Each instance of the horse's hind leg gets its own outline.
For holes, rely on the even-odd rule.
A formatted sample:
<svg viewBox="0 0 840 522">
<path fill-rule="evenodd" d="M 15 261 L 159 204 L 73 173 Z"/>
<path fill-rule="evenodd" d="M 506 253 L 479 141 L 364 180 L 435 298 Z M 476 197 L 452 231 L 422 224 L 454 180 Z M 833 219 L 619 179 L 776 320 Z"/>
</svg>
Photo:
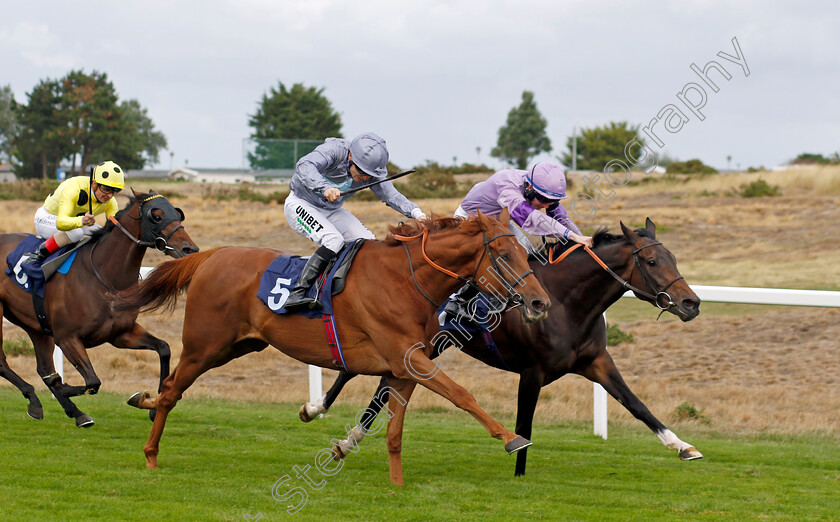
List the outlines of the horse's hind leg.
<svg viewBox="0 0 840 522">
<path fill-rule="evenodd" d="M 382 377 L 375 394 L 369 405 L 363 412 L 359 423 L 351 431 L 347 439 L 341 441 L 333 447 L 334 456 L 338 459 L 342 459 L 348 455 L 364 439 L 372 424 L 384 405 L 389 399 L 389 389 L 386 377 Z"/>
<path fill-rule="evenodd" d="M 75 419 L 76 427 L 89 427 L 94 425 L 93 419 L 76 407 L 69 397 L 78 395 L 79 390 L 84 388 L 65 385 L 55 370 L 53 359 L 55 344 L 52 338 L 39 331 L 26 329 L 35 348 L 37 371 L 42 378 L 45 384 L 62 407 L 68 417 Z"/>
<path fill-rule="evenodd" d="M 0 341 L 0 376 L 11 382 L 14 386 L 20 390 L 23 395 L 29 402 L 27 413 L 32 419 L 39 420 L 43 419 L 43 408 L 41 403 L 36 394 L 33 386 L 25 381 L 16 373 L 12 370 L 8 364 L 5 354 L 2 349 L 2 344 Z M 2 312 L 0 308 L 0 340 L 2 340 Z"/>
<path fill-rule="evenodd" d="M 343 371 L 340 371 L 336 379 L 330 389 L 320 398 L 315 403 L 307 402 L 301 406 L 299 413 L 300 419 L 304 422 L 309 422 L 319 415 L 327 411 L 338 396 L 345 385 L 357 375 Z"/>
<path fill-rule="evenodd" d="M 665 427 L 649 410 L 643 403 L 629 388 L 626 384 L 608 352 L 604 349 L 599 353 L 588 367 L 581 372 L 583 376 L 603 386 L 607 392 L 626 408 L 632 415 L 641 421 L 652 430 L 666 447 L 677 450 L 678 454 L 682 460 L 690 460 L 702 458 L 702 454 L 691 445 L 681 440 L 670 430 Z"/>
</svg>

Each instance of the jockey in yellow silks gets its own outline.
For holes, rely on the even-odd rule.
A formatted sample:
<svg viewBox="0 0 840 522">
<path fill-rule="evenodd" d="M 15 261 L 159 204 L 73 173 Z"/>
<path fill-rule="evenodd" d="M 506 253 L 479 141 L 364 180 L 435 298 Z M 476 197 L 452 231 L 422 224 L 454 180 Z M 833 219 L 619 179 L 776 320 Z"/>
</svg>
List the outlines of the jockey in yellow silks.
<svg viewBox="0 0 840 522">
<path fill-rule="evenodd" d="M 75 242 L 101 228 L 95 221 L 95 216 L 104 213 L 107 219 L 115 215 L 119 208 L 114 196 L 125 187 L 124 170 L 113 161 L 106 161 L 93 167 L 90 177 L 84 176 L 72 177 L 63 182 L 46 198 L 43 206 L 36 212 L 34 220 L 36 231 L 39 236 L 46 239 L 25 263 L 41 262 L 60 248 Z"/>
</svg>

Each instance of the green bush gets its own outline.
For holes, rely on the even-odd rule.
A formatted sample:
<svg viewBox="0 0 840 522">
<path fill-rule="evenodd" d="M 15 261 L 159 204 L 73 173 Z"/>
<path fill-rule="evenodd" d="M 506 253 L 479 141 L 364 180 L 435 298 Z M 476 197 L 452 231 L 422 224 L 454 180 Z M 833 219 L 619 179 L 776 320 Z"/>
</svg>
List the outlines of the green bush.
<svg viewBox="0 0 840 522">
<path fill-rule="evenodd" d="M 57 188 L 60 182 L 56 180 L 30 179 L 16 181 L 18 182 L 0 184 L 0 200 L 16 200 L 37 201 L 41 202 L 53 191 Z"/>
<path fill-rule="evenodd" d="M 680 421 L 686 421 L 690 420 L 699 422 L 707 425 L 711 424 L 711 420 L 706 416 L 704 415 L 705 409 L 698 409 L 692 404 L 687 402 L 683 402 L 675 409 L 674 414 L 675 418 Z"/>
<path fill-rule="evenodd" d="M 616 324 L 609 324 L 607 328 L 607 346 L 615 346 L 623 342 L 632 343 L 636 342 L 634 336 L 630 333 L 622 331 Z"/>
<path fill-rule="evenodd" d="M 718 171 L 712 167 L 705 165 L 698 159 L 693 159 L 683 162 L 676 162 L 669 164 L 666 168 L 666 174 L 698 174 L 705 175 L 717 173 Z"/>
<path fill-rule="evenodd" d="M 3 340 L 3 351 L 7 356 L 20 355 L 27 355 L 34 354 L 34 348 L 31 342 L 27 337 L 17 336 L 13 338 Z"/>
<path fill-rule="evenodd" d="M 780 196 L 781 193 L 778 185 L 771 185 L 761 178 L 748 184 L 741 185 L 739 195 L 745 198 L 749 198 L 769 196 L 769 197 Z"/>
<path fill-rule="evenodd" d="M 274 202 L 282 204 L 288 195 L 290 191 L 274 191 L 270 193 L 261 193 L 255 190 L 249 185 L 243 185 L 233 186 L 213 184 L 208 184 L 202 187 L 202 198 L 220 201 L 229 201 L 233 200 L 253 202 L 257 202 L 267 204 Z"/>
</svg>

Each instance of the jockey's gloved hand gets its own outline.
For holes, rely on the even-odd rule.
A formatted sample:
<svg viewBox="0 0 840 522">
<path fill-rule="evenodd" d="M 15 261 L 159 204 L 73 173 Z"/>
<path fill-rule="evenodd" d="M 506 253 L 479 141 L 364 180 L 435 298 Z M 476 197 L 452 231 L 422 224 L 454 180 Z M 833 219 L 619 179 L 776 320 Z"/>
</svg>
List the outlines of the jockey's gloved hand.
<svg viewBox="0 0 840 522">
<path fill-rule="evenodd" d="M 418 207 L 411 211 L 411 217 L 416 220 L 427 220 L 428 218 L 426 214 Z"/>
</svg>

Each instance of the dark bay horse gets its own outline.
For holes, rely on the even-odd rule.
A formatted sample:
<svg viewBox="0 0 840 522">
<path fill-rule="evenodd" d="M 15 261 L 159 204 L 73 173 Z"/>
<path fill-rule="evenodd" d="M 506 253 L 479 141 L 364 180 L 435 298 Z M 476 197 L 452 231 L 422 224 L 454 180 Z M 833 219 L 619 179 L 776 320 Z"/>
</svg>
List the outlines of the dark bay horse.
<svg viewBox="0 0 840 522">
<path fill-rule="evenodd" d="M 47 282 L 44 301 L 53 336 L 44 332 L 35 314 L 32 296 L 21 289 L 5 274 L 0 275 L 0 306 L 3 316 L 26 332 L 34 345 L 38 373 L 69 417 L 74 418 L 78 427 L 92 426 L 93 420 L 77 408 L 69 398 L 84 393 L 97 393 L 101 383 L 91 365 L 85 349 L 108 342 L 119 348 L 153 350 L 160 356 L 161 380 L 169 373 L 170 350 L 167 343 L 151 335 L 136 322 L 138 310 L 113 311 L 105 295 L 136 284 L 147 247 L 154 247 L 175 258 L 199 251 L 182 226 L 184 215 L 165 198 L 155 192 L 139 193 L 133 191 L 129 204 L 77 251 L 75 260 L 66 275 L 57 273 Z M 0 375 L 16 386 L 29 401 L 27 413 L 34 419 L 43 418 L 43 409 L 32 385 L 26 382 L 10 368 L 0 346 Z M 85 386 L 70 386 L 63 383 L 54 368 L 53 354 L 56 343 L 85 380 Z M 4 260 L 27 234 L 1 234 L 0 239 L 0 259 Z"/>
<path fill-rule="evenodd" d="M 492 333 L 499 353 L 495 353 L 486 346 L 480 334 L 463 333 L 459 330 L 446 335 L 440 334 L 435 338 L 436 354 L 453 345 L 490 366 L 520 374 L 516 433 L 526 438 L 531 436 L 533 418 L 541 388 L 569 373 L 577 374 L 601 385 L 622 405 L 656 434 L 665 446 L 677 450 L 680 457 L 685 460 L 703 457 L 694 447 L 682 441 L 661 423 L 633 393 L 626 384 L 607 350 L 606 329 L 603 313 L 629 289 L 635 291 L 637 297 L 677 316 L 683 321 L 693 320 L 699 313 L 700 301 L 677 270 L 675 257 L 655 237 L 655 224 L 647 218 L 646 228 L 633 231 L 621 224 L 623 235 L 611 235 L 605 230 L 595 234 L 593 251 L 619 278 L 614 278 L 582 249 L 573 252 L 558 243 L 552 247 L 551 259 L 559 259 L 563 251 L 569 252 L 566 259 L 557 264 L 545 263 L 546 258 L 531 257 L 530 264 L 541 284 L 548 291 L 553 303 L 547 320 L 528 325 L 512 314 L 505 313 Z M 378 389 L 377 397 L 353 431 L 351 437 L 332 449 L 338 458 L 343 458 L 363 437 L 379 410 L 382 398 Z M 307 403 L 301 408 L 300 417 L 306 422 L 328 409 L 344 385 L 354 376 L 342 371 L 333 386 L 317 404 Z M 516 476 L 524 475 L 527 455 L 527 448 L 517 454 Z M 627 287 L 617 279 L 627 281 Z"/>
<path fill-rule="evenodd" d="M 387 429 L 391 481 L 400 485 L 403 479 L 400 455 L 404 407 L 417 382 L 439 394 L 474 416 L 494 438 L 501 439 L 510 454 L 531 443 L 511 432 L 481 409 L 471 394 L 444 374 L 429 359 L 432 348 L 424 331 L 439 302 L 467 281 L 521 303 L 523 322 L 544 319 L 550 300 L 529 269 L 526 252 L 508 229 L 509 216 L 503 213 L 502 222 L 480 215 L 467 221 L 445 218 L 393 227 L 387 241 L 366 241 L 357 254 L 348 275 L 344 291 L 333 299 L 337 330 L 344 347 L 344 359 L 351 372 L 385 376 L 391 391 L 389 407 L 393 414 Z M 155 309 L 173 303 L 180 290 L 189 286 L 184 319 L 183 348 L 180 360 L 155 399 L 143 396 L 130 404 L 143 408 L 155 408 L 157 412 L 149 439 L 144 448 L 147 467 L 156 468 L 160 442 L 167 416 L 185 391 L 200 375 L 237 357 L 272 346 L 302 362 L 333 369 L 339 367 L 326 341 L 323 320 L 294 315 L 276 315 L 256 297 L 262 272 L 280 254 L 277 250 L 239 247 L 224 247 L 160 264 L 141 284 L 118 295 L 114 305 L 119 307 Z"/>
</svg>

